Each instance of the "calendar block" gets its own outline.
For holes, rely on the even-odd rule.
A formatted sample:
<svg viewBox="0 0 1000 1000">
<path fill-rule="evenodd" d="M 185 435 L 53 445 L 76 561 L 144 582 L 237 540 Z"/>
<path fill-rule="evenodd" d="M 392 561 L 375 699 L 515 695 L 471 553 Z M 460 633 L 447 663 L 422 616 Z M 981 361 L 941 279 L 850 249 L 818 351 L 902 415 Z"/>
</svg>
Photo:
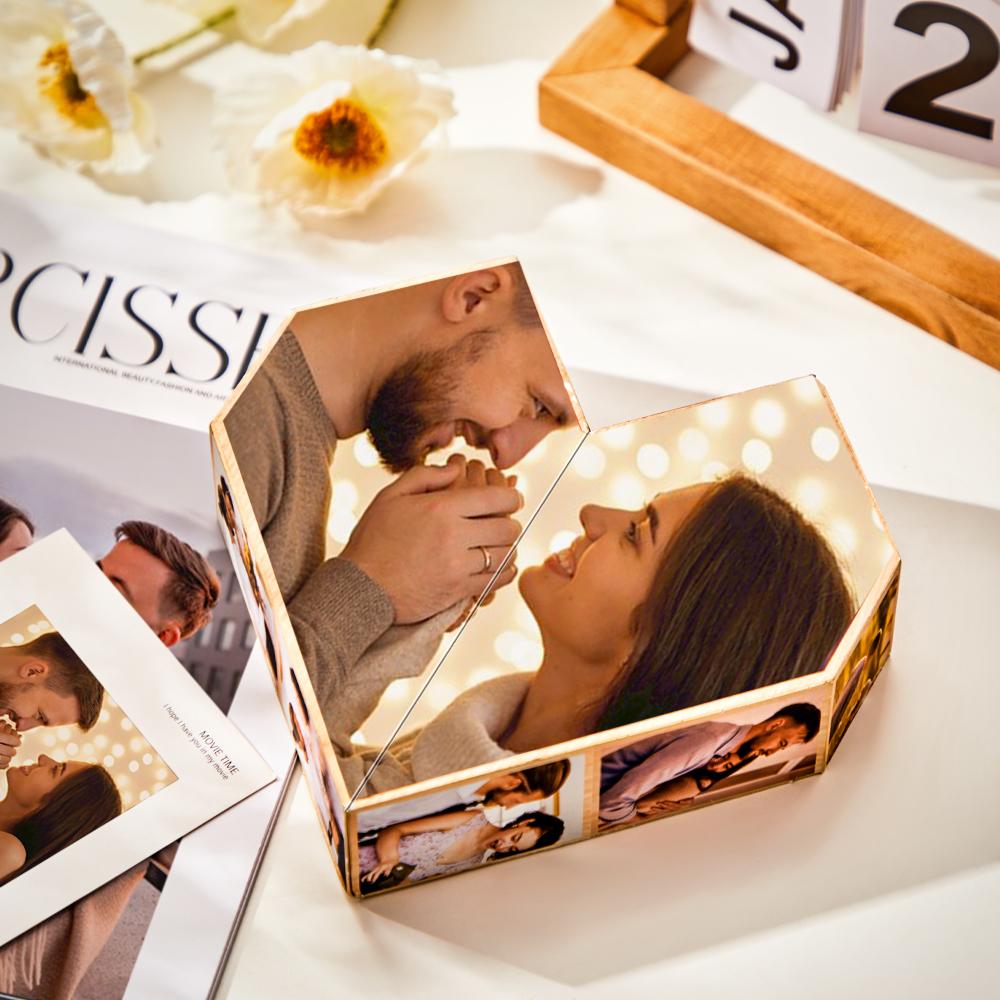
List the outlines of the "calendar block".
<svg viewBox="0 0 1000 1000">
<path fill-rule="evenodd" d="M 661 190 L 1000 370 L 1000 261 L 937 228 L 921 218 L 765 138 L 663 80 L 664 74 L 685 55 L 686 7 L 661 26 L 617 4 L 604 11 L 554 63 L 539 85 L 539 117 L 544 126 Z M 859 21 L 853 19 L 842 75 L 849 77 Z"/>
<path fill-rule="evenodd" d="M 794 94 L 819 110 L 828 110 L 836 105 L 840 92 L 842 39 L 850 5 L 843 0 L 700 0 L 695 5 L 688 37 L 692 48 Z"/>
<path fill-rule="evenodd" d="M 977 162 L 1000 166 L 1000 5 L 994 0 L 961 0 L 961 4 L 904 0 L 868 0 L 865 10 L 863 70 L 861 84 L 861 128 L 866 131 Z"/>
</svg>

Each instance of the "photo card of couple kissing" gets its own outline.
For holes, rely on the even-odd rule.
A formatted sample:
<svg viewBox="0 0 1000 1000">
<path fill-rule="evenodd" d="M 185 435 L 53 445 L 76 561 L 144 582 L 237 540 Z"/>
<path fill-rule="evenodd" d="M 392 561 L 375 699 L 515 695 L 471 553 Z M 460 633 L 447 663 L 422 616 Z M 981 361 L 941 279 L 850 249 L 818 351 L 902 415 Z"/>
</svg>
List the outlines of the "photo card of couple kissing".
<svg viewBox="0 0 1000 1000">
<path fill-rule="evenodd" d="M 0 764 L 0 880 L 5 904 L 0 914 L 0 943 L 5 943 L 272 782 L 273 775 L 254 749 L 182 667 L 103 572 L 65 530 L 60 530 L 0 562 Z"/>
</svg>

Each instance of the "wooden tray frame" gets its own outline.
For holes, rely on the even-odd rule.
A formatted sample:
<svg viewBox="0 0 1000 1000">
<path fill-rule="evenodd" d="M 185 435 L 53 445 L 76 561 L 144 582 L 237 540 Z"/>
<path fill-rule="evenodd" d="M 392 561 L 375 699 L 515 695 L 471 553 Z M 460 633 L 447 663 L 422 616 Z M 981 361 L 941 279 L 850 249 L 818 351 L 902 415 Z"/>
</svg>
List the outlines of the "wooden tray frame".
<svg viewBox="0 0 1000 1000">
<path fill-rule="evenodd" d="M 1000 369 L 1000 261 L 775 143 L 662 81 L 661 77 L 686 54 L 691 2 L 674 0 L 623 0 L 600 15 L 553 65 L 539 84 L 539 116 L 543 125 L 611 163 L 910 322 L 994 368 Z"/>
</svg>

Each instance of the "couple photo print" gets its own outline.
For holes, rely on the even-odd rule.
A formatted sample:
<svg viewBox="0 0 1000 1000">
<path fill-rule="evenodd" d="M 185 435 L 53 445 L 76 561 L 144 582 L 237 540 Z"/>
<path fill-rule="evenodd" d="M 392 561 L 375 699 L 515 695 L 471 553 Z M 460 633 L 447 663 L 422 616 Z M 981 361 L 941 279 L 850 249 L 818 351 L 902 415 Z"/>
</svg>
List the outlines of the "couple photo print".
<svg viewBox="0 0 1000 1000">
<path fill-rule="evenodd" d="M 481 788 L 513 755 L 530 766 L 505 771 L 522 775 L 538 764 L 571 759 L 582 784 L 571 822 L 585 835 L 820 770 L 826 764 L 831 709 L 825 673 L 877 589 L 882 596 L 898 557 L 825 391 L 811 376 L 590 431 L 517 262 L 500 262 L 467 272 L 311 307 L 294 314 L 213 425 L 219 512 L 280 692 L 290 678 L 324 764 L 311 783 L 347 815 L 347 853 L 332 822 L 331 850 L 355 872 L 347 887 L 360 894 L 466 868 L 511 852 L 507 837 L 481 804 L 435 805 L 447 787 Z M 663 759 L 666 747 L 623 747 L 621 736 L 652 721 L 719 702 L 722 714 L 740 697 L 755 705 L 805 677 L 815 677 L 816 692 L 765 714 L 749 709 L 714 732 L 694 729 L 639 783 L 627 809 L 605 809 L 605 795 L 648 755 Z M 416 783 L 428 791 L 406 797 L 412 814 L 374 832 L 367 808 Z M 568 817 L 542 808 L 518 843 L 550 847 L 568 840 L 555 826 Z M 689 767 L 680 766 L 681 744 L 692 748 Z M 600 749 L 618 746 L 618 763 Z"/>
<path fill-rule="evenodd" d="M 274 779 L 263 761 L 192 678 L 109 577 L 64 529 L 18 549 L 0 561 L 0 879 L 8 904 L 0 914 L 0 945 L 149 857 Z"/>
</svg>

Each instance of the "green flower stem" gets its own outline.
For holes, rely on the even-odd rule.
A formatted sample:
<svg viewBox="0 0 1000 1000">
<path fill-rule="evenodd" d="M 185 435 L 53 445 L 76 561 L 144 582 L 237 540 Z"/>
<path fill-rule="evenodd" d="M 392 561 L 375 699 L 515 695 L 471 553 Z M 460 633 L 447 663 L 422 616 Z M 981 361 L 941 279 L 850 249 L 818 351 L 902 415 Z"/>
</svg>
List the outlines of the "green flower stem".
<svg viewBox="0 0 1000 1000">
<path fill-rule="evenodd" d="M 174 37 L 160 44 L 145 50 L 134 57 L 132 62 L 137 66 L 149 59 L 169 51 L 233 18 L 236 13 L 236 5 L 231 5 L 204 19 L 192 29 L 180 35 Z"/>
<path fill-rule="evenodd" d="M 400 0 L 388 0 L 377 23 L 369 34 L 365 41 L 365 46 L 370 49 L 374 47 L 385 30 L 389 22 L 399 5 Z"/>
</svg>

